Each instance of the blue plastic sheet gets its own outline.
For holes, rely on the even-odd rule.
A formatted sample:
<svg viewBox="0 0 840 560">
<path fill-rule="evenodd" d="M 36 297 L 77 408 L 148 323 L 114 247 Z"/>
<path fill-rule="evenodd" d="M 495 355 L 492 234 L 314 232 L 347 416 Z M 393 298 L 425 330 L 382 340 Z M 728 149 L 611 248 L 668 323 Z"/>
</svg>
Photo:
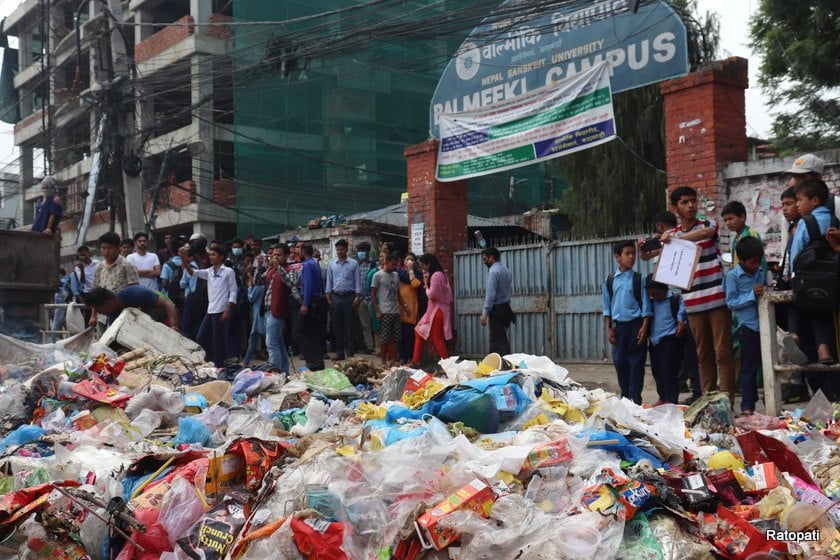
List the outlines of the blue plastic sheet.
<svg viewBox="0 0 840 560">
<path fill-rule="evenodd" d="M 22 425 L 15 430 L 4 437 L 0 442 L 0 453 L 5 453 L 9 447 L 22 445 L 36 441 L 46 433 L 41 427 L 32 425 Z"/>
<path fill-rule="evenodd" d="M 173 442 L 174 445 L 185 444 L 200 444 L 206 447 L 211 441 L 212 434 L 209 428 L 197 420 L 190 417 L 178 418 L 179 430 L 177 435 Z"/>
</svg>

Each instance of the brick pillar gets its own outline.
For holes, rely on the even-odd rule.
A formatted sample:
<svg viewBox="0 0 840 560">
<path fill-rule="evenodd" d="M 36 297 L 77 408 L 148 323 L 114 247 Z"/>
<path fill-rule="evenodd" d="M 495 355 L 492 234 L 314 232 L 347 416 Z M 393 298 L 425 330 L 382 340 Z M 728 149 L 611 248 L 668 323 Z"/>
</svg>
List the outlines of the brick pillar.
<svg viewBox="0 0 840 560">
<path fill-rule="evenodd" d="M 408 221 L 410 236 L 411 224 L 425 223 L 424 251 L 435 255 L 440 261 L 443 268 L 451 274 L 453 270 L 454 252 L 464 248 L 467 243 L 467 185 L 465 180 L 453 182 L 437 182 L 435 176 L 438 145 L 438 140 L 429 140 L 407 148 L 403 151 L 407 161 Z"/>
<path fill-rule="evenodd" d="M 710 215 L 717 215 L 728 197 L 721 174 L 722 164 L 747 160 L 748 150 L 746 128 L 744 91 L 748 86 L 748 74 L 747 59 L 732 57 L 711 64 L 691 74 L 662 83 L 660 89 L 664 99 L 666 158 L 666 168 L 668 175 L 668 193 L 678 186 L 688 185 L 696 189 L 700 198 L 715 204 L 713 209 L 700 211 Z"/>
</svg>

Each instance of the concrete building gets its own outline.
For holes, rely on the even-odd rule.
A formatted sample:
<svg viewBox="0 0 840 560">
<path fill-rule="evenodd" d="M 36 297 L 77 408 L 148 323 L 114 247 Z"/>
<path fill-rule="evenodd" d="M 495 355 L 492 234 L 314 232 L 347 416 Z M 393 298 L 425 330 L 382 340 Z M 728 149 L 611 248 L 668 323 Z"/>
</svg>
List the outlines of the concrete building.
<svg viewBox="0 0 840 560">
<path fill-rule="evenodd" d="M 235 233 L 236 217 L 231 133 L 217 125 L 232 122 L 231 63 L 231 3 L 208 0 L 50 0 L 26 0 L 3 22 L 2 33 L 19 39 L 19 70 L 13 81 L 19 98 L 20 118 L 14 129 L 15 144 L 20 148 L 20 184 L 26 204 L 22 223 L 31 223 L 41 175 L 49 172 L 60 182 L 66 219 L 62 223 L 62 256 L 74 255 L 79 230 L 85 231 L 83 241 L 89 241 L 112 229 L 125 237 L 148 228 L 154 235 L 204 233 L 210 238 L 228 238 Z M 98 154 L 103 164 L 96 190 L 89 187 L 91 173 L 96 174 Z M 89 194 L 93 194 L 89 221 L 80 228 Z M 102 116 L 107 113 L 101 148 L 97 143 Z M 79 36 L 75 31 L 75 16 L 81 5 Z"/>
<path fill-rule="evenodd" d="M 21 225 L 23 216 L 24 204 L 22 193 L 19 186 L 19 178 L 16 173 L 12 173 L 5 169 L 0 169 L 0 229 L 12 229 Z"/>
</svg>

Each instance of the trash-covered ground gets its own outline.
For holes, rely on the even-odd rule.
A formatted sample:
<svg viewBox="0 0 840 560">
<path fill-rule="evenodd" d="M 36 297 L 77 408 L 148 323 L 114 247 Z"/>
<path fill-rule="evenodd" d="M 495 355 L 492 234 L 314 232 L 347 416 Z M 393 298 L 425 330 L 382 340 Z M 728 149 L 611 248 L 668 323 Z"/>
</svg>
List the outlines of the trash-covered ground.
<svg viewBox="0 0 840 560">
<path fill-rule="evenodd" d="M 332 369 L 286 375 L 270 371 L 217 369 L 189 350 L 189 358 L 161 354 L 119 335 L 107 339 L 127 343 L 118 353 L 84 334 L 55 345 L 32 345 L 0 337 L 0 465 L 0 556 L 8 558 L 179 559 L 510 559 L 735 559 L 840 557 L 840 427 L 837 407 L 818 395 L 804 408 L 777 418 L 757 414 L 733 418 L 726 395 L 711 394 L 686 407 L 674 405 L 643 408 L 599 389 L 589 390 L 570 379 L 567 370 L 544 357 L 516 354 L 505 357 L 514 369 L 500 372 L 484 364 L 454 358 L 440 362 L 437 373 L 395 368 L 386 371 L 363 359 L 349 360 Z"/>
</svg>

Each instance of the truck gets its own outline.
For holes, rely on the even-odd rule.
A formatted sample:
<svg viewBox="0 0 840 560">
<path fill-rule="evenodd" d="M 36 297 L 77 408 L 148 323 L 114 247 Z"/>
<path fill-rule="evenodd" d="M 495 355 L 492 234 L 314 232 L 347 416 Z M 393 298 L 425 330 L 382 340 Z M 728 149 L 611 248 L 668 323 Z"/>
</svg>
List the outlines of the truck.
<svg viewBox="0 0 840 560">
<path fill-rule="evenodd" d="M 41 304 L 51 303 L 59 282 L 58 273 L 60 265 L 60 237 L 56 235 L 44 235 L 38 232 L 10 230 L 0 230 L 0 314 L 0 320 L 38 320 Z"/>
</svg>

